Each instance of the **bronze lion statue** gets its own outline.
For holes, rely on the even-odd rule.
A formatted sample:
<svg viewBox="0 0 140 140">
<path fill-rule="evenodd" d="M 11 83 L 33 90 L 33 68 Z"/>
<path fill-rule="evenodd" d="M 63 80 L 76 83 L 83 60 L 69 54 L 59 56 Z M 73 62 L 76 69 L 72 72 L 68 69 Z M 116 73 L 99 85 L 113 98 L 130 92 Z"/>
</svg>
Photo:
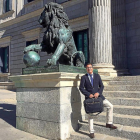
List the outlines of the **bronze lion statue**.
<svg viewBox="0 0 140 140">
<path fill-rule="evenodd" d="M 39 23 L 44 27 L 42 28 L 46 28 L 46 30 L 44 33 L 43 39 L 41 43 L 42 44 L 36 44 L 28 46 L 25 48 L 24 49 L 24 53 L 26 53 L 30 51 L 41 51 L 49 53 L 47 54 L 52 54 L 52 58 L 47 60 L 47 65 L 54 65 L 58 64 L 71 65 L 79 67 L 84 67 L 85 62 L 85 58 L 82 52 L 81 51 L 77 51 L 76 47 L 72 34 L 73 33 L 68 23 L 68 17 L 66 13 L 64 12 L 63 7 L 59 4 L 51 2 L 51 3 L 45 5 L 45 7 L 39 19 Z"/>
</svg>

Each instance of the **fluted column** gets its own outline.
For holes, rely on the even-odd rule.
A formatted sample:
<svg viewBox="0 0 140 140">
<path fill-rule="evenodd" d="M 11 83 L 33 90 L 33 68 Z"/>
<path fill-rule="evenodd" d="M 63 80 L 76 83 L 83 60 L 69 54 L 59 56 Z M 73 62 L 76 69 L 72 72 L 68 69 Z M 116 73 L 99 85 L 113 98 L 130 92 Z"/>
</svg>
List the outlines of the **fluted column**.
<svg viewBox="0 0 140 140">
<path fill-rule="evenodd" d="M 88 0 L 89 16 L 89 41 L 90 57 L 90 61 L 93 65 L 93 67 L 98 69 L 103 68 L 101 69 L 106 68 L 113 69 L 114 67 L 112 64 L 112 40 L 111 21 L 111 0 Z"/>
<path fill-rule="evenodd" d="M 0 15 L 4 14 L 3 13 L 3 0 L 0 0 Z"/>
</svg>

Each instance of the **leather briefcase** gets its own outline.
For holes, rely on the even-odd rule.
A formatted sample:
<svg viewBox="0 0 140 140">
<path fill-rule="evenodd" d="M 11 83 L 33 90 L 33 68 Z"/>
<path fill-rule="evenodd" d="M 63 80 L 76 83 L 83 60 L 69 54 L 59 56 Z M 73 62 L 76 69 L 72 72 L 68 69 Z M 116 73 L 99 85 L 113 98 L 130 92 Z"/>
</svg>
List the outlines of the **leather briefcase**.
<svg viewBox="0 0 140 140">
<path fill-rule="evenodd" d="M 92 113 L 98 113 L 98 114 L 102 112 L 103 110 L 103 101 L 101 97 L 97 97 L 99 98 L 89 98 L 84 100 L 84 103 L 85 111 L 87 114 Z"/>
</svg>

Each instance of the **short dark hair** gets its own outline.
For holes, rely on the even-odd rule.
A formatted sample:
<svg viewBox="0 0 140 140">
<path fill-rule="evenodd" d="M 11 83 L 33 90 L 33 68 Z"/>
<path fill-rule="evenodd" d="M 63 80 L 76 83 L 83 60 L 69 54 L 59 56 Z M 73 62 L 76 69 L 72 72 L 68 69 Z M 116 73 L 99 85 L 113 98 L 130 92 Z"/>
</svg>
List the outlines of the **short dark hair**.
<svg viewBox="0 0 140 140">
<path fill-rule="evenodd" d="M 87 63 L 86 66 L 87 67 L 89 65 L 93 66 L 92 65 L 91 63 Z"/>
</svg>

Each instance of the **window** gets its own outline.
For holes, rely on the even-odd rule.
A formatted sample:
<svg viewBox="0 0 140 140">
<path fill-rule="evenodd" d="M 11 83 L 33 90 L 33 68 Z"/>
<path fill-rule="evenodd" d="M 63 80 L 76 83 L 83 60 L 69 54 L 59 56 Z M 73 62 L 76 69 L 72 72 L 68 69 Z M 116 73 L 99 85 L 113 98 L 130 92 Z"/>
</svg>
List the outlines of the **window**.
<svg viewBox="0 0 140 140">
<path fill-rule="evenodd" d="M 11 11 L 10 10 L 10 0 L 5 0 L 5 12 Z"/>
<path fill-rule="evenodd" d="M 35 1 L 33 0 L 26 0 L 29 2 Z"/>
<path fill-rule="evenodd" d="M 9 71 L 9 46 L 7 47 L 0 48 L 0 72 L 4 73 L 8 73 Z"/>
<path fill-rule="evenodd" d="M 68 1 L 70 0 L 56 0 L 56 3 L 63 3 Z"/>
<path fill-rule="evenodd" d="M 38 44 L 38 39 L 30 41 L 28 41 L 26 43 L 26 47 L 33 44 Z"/>
<path fill-rule="evenodd" d="M 73 33 L 76 46 L 78 51 L 82 51 L 84 54 L 85 58 L 85 62 L 88 63 L 89 61 L 89 55 L 88 40 L 88 31 L 86 30 L 82 30 L 84 31 L 78 31 Z"/>
</svg>

